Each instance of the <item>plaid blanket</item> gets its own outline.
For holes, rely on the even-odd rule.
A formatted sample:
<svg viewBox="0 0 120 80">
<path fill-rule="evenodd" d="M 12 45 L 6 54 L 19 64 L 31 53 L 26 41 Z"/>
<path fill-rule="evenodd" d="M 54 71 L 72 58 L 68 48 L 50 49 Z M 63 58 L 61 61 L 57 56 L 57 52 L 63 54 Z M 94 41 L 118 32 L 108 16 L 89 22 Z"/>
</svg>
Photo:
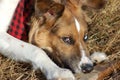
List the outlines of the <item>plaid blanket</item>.
<svg viewBox="0 0 120 80">
<path fill-rule="evenodd" d="M 29 28 L 31 28 L 27 25 L 28 21 L 29 23 L 30 17 L 31 16 L 33 11 L 34 11 L 34 0 L 20 0 L 20 1 L 16 9 L 12 20 L 8 30 L 8 33 L 16 38 L 21 39 L 19 40 L 27 41 L 28 40 L 28 36 Z"/>
</svg>

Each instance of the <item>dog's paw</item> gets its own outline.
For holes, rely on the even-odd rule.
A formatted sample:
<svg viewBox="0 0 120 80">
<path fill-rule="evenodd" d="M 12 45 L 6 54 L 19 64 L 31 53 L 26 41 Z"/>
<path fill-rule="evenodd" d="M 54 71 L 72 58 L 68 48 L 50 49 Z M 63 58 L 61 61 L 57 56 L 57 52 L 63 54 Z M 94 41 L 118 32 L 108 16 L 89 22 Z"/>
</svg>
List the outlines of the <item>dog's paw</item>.
<svg viewBox="0 0 120 80">
<path fill-rule="evenodd" d="M 97 64 L 102 62 L 106 60 L 108 60 L 108 58 L 106 54 L 104 53 L 99 52 L 95 52 L 90 56 L 92 61 L 92 62 Z"/>
<path fill-rule="evenodd" d="M 62 69 L 61 68 L 57 69 L 54 73 L 53 71 L 53 74 L 49 74 L 52 76 L 47 77 L 47 80 L 75 80 L 75 78 L 73 74 L 70 70 L 66 69 Z"/>
</svg>

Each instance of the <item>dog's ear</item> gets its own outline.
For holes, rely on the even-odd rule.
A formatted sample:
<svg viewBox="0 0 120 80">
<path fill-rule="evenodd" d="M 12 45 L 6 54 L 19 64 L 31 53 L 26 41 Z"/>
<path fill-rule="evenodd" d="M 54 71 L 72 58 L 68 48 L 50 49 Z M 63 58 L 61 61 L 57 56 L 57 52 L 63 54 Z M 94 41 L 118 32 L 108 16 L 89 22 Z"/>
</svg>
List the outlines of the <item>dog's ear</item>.
<svg viewBox="0 0 120 80">
<path fill-rule="evenodd" d="M 50 13 L 49 14 L 57 17 L 61 16 L 63 11 L 64 11 L 64 6 L 61 4 L 55 2 L 51 0 L 36 0 L 35 5 L 35 15 L 38 16 L 42 16 L 46 13 Z"/>
<path fill-rule="evenodd" d="M 40 16 L 47 12 L 47 11 L 50 7 L 50 6 L 52 3 L 52 1 L 50 0 L 51 1 L 45 0 L 36 0 L 35 5 L 35 15 Z"/>
<path fill-rule="evenodd" d="M 59 3 L 57 3 L 51 0 L 37 0 L 35 4 L 35 15 L 36 17 L 40 17 L 40 16 L 44 17 L 44 21 L 42 26 L 46 26 L 44 27 L 49 30 L 53 25 L 58 18 L 62 15 L 65 7 L 63 7 L 65 6 Z"/>
<path fill-rule="evenodd" d="M 51 30 L 53 26 L 56 21 L 62 14 L 64 10 L 64 5 L 57 3 L 53 2 L 50 0 L 37 0 L 35 4 L 35 12 L 33 16 L 31 18 L 31 26 L 29 34 L 29 42 L 32 42 L 34 35 L 38 33 L 37 32 L 44 29 L 45 30 Z"/>
<path fill-rule="evenodd" d="M 35 16 L 38 17 L 43 17 L 44 19 L 42 20 L 45 20 L 41 22 L 43 22 L 42 26 L 39 27 L 45 26 L 44 27 L 45 29 L 50 30 L 53 26 L 56 21 L 63 13 L 65 8 L 64 5 L 63 5 L 59 3 L 54 2 L 50 0 L 38 0 L 35 4 Z"/>
</svg>

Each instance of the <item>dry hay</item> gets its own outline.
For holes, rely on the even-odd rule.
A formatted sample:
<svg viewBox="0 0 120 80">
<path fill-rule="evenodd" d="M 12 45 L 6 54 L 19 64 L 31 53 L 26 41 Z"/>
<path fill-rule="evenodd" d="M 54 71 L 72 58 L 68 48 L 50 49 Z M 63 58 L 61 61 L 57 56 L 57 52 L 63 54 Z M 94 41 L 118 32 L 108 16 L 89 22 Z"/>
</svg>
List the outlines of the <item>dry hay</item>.
<svg viewBox="0 0 120 80">
<path fill-rule="evenodd" d="M 88 48 L 91 53 L 95 51 L 101 51 L 107 53 L 109 56 L 109 63 L 111 64 L 112 62 L 112 61 L 119 66 L 120 66 L 119 62 L 118 62 L 120 58 L 120 0 L 108 0 L 107 4 L 106 4 L 105 8 L 102 9 L 97 11 L 95 10 L 90 9 L 86 9 L 87 11 L 87 13 L 92 20 L 88 23 L 89 25 L 89 39 L 87 43 L 88 43 Z M 45 78 L 44 77 L 40 71 L 34 71 L 30 65 L 31 64 L 16 62 L 14 60 L 8 59 L 0 55 L 0 80 L 45 80 Z M 111 68 L 115 70 L 109 72 L 107 75 L 107 76 L 102 77 L 103 80 L 118 80 L 120 75 L 120 69 L 113 68 Z M 99 75 L 103 73 L 108 70 L 103 70 Z M 110 65 L 109 68 L 113 66 L 112 65 Z"/>
<path fill-rule="evenodd" d="M 110 63 L 109 65 L 111 66 L 109 67 L 103 71 L 101 71 L 99 75 L 97 80 L 116 80 L 120 79 L 120 61 L 115 62 L 114 60 L 115 63 Z"/>
<path fill-rule="evenodd" d="M 88 46 L 90 51 L 92 52 L 95 51 L 100 51 L 104 52 L 108 54 L 120 53 L 120 45 L 119 47 L 120 41 L 120 0 L 109 0 L 109 1 L 105 7 L 106 8 L 104 8 L 100 10 L 96 13 L 97 12 L 92 12 L 95 10 L 89 11 L 89 14 L 92 20 L 89 24 L 89 40 L 88 42 L 89 46 Z"/>
<path fill-rule="evenodd" d="M 105 8 L 104 8 L 100 10 L 95 12 L 94 10 L 90 11 L 89 10 L 89 14 L 92 20 L 89 24 L 89 37 L 90 35 L 88 43 L 89 44 L 88 47 L 91 53 L 95 51 L 101 51 L 107 53 L 109 60 L 109 62 L 105 64 L 109 64 L 105 66 L 106 68 L 102 70 L 101 71 L 99 75 L 99 76 L 98 80 L 119 80 L 120 78 L 120 61 L 119 63 L 120 57 L 120 0 L 109 0 L 106 5 Z M 106 73 L 108 74 L 103 74 Z"/>
</svg>

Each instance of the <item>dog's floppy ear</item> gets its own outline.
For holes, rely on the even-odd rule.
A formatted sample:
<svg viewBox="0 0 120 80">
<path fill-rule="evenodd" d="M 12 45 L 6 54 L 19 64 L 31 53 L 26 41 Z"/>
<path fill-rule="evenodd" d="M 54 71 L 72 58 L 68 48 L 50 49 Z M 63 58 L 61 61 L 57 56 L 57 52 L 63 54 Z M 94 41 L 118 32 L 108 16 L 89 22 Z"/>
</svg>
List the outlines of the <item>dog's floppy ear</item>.
<svg viewBox="0 0 120 80">
<path fill-rule="evenodd" d="M 48 12 L 50 14 L 54 16 L 58 16 L 58 17 L 62 15 L 62 13 L 64 10 L 64 6 L 61 4 L 57 3 L 52 0 L 36 0 L 35 5 L 35 15 L 37 16 L 41 16 Z"/>
<path fill-rule="evenodd" d="M 44 23 L 46 23 L 41 26 L 44 26 L 46 29 L 50 29 L 58 18 L 63 14 L 64 9 L 64 5 L 63 5 L 59 3 L 57 3 L 51 0 L 37 0 L 35 4 L 35 16 L 40 17 L 40 16 L 44 17 Z"/>
<path fill-rule="evenodd" d="M 64 10 L 64 6 L 62 4 L 56 3 L 50 0 L 36 0 L 35 7 L 35 12 L 33 16 L 31 18 L 31 26 L 29 34 L 29 42 L 32 42 L 34 35 L 38 33 L 37 32 L 44 29 L 45 30 L 46 29 L 47 30 L 51 30 L 51 29 L 56 21 L 62 14 Z"/>
</svg>

